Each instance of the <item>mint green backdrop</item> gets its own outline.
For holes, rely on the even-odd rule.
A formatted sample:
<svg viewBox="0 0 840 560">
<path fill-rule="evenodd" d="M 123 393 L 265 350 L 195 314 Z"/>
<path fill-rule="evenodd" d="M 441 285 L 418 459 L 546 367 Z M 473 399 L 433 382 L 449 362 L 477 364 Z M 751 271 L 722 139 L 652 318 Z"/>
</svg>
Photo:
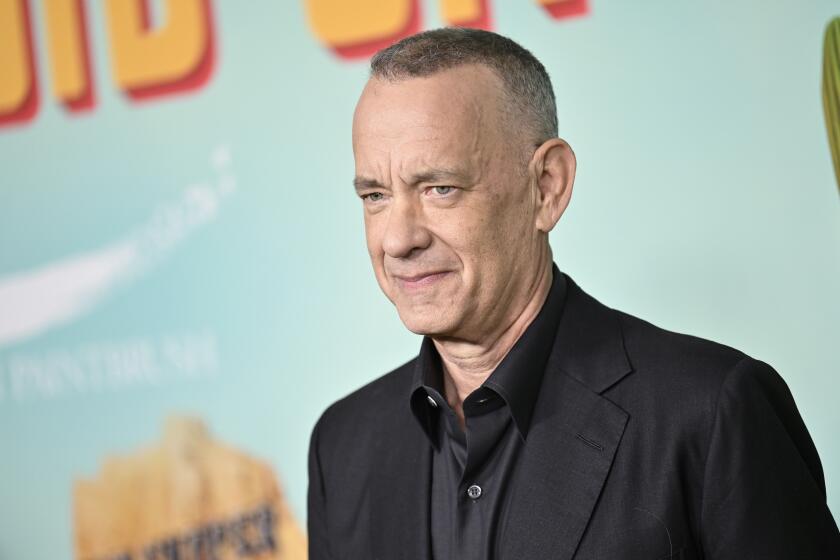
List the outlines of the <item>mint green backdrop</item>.
<svg viewBox="0 0 840 560">
<path fill-rule="evenodd" d="M 420 346 L 376 286 L 365 249 L 360 201 L 353 196 L 350 127 L 354 103 L 366 79 L 366 62 L 337 59 L 309 30 L 303 2 L 215 0 L 218 57 L 212 78 L 201 90 L 141 104 L 130 102 L 113 84 L 101 1 L 87 3 L 98 106 L 85 115 L 69 115 L 50 97 L 42 2 L 32 3 L 42 101 L 37 117 L 24 126 L 0 128 L 0 428 L 0 559 L 56 559 L 72 557 L 72 481 L 95 475 L 104 456 L 132 452 L 159 439 L 163 420 L 171 412 L 202 417 L 217 438 L 272 463 L 299 523 L 305 523 L 306 455 L 310 428 L 327 404 L 412 357 Z M 822 114 L 820 87 L 823 28 L 840 10 L 836 1 L 741 1 L 593 0 L 587 17 L 555 21 L 530 1 L 492 0 L 493 28 L 523 43 L 547 65 L 557 93 L 561 135 L 574 147 L 580 164 L 571 205 L 551 237 L 558 265 L 599 300 L 665 327 L 726 343 L 772 364 L 787 380 L 825 465 L 830 507 L 840 513 L 840 410 L 836 385 L 840 367 L 840 208 Z M 440 26 L 438 2 L 423 1 L 423 28 Z"/>
</svg>

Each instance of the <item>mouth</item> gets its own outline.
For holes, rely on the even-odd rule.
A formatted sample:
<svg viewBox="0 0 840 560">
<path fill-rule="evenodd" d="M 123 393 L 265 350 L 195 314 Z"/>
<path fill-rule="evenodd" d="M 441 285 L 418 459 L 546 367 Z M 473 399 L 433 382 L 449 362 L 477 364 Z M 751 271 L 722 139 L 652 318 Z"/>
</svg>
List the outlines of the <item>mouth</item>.
<svg viewBox="0 0 840 560">
<path fill-rule="evenodd" d="M 431 286 L 435 284 L 449 273 L 449 271 L 440 271 L 438 272 L 429 272 L 411 276 L 395 276 L 398 285 L 405 291 L 417 291 Z"/>
</svg>

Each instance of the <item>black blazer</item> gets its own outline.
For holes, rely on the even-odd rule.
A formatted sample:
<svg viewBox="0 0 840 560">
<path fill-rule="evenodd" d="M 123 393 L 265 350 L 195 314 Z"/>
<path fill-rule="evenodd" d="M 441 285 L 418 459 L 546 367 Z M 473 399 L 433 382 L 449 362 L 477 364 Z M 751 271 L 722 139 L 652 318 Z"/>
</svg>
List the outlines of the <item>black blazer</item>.
<svg viewBox="0 0 840 560">
<path fill-rule="evenodd" d="M 665 331 L 637 318 L 605 307 L 563 275 L 568 284 L 563 312 L 526 441 L 512 478 L 513 501 L 505 523 L 497 532 L 499 557 L 506 560 L 819 559 L 840 559 L 840 535 L 826 503 L 825 483 L 818 455 L 786 384 L 771 367 L 732 348 L 694 337 Z M 432 448 L 409 408 L 409 394 L 415 358 L 331 405 L 318 420 L 310 440 L 308 504 L 309 555 L 311 559 L 430 559 L 429 503 Z"/>
</svg>

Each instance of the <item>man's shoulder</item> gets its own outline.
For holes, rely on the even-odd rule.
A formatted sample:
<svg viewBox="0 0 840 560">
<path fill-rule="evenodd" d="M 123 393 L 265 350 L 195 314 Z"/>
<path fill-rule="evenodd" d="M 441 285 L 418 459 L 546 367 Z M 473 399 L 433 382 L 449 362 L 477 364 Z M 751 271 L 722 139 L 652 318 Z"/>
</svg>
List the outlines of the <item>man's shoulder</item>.
<svg viewBox="0 0 840 560">
<path fill-rule="evenodd" d="M 625 347 L 631 358 L 650 366 L 659 364 L 689 369 L 695 368 L 705 370 L 727 369 L 749 356 L 743 351 L 723 343 L 699 336 L 667 329 L 644 319 L 619 310 L 614 310 L 621 326 Z"/>
<path fill-rule="evenodd" d="M 374 425 L 380 422 L 383 417 L 393 417 L 393 413 L 408 408 L 408 393 L 417 356 L 410 360 L 365 384 L 329 405 L 322 414 L 318 422 L 322 429 L 328 431 L 340 430 L 344 427 L 356 429 L 368 422 Z"/>
<path fill-rule="evenodd" d="M 572 304 L 564 313 L 571 311 L 570 326 L 580 322 L 590 333 L 585 335 L 577 335 L 574 328 L 568 327 L 563 331 L 585 342 L 584 346 L 595 349 L 589 352 L 601 352 L 612 359 L 613 363 L 626 363 L 626 369 L 634 373 L 628 378 L 635 381 L 630 386 L 638 386 L 640 381 L 661 384 L 663 388 L 707 390 L 714 392 L 738 363 L 752 359 L 746 353 L 729 345 L 696 335 L 670 330 L 648 320 L 603 304 L 571 281 L 569 294 Z M 597 358 L 589 358 L 590 367 L 599 367 L 603 361 Z M 573 347 L 564 352 L 576 352 Z"/>
<path fill-rule="evenodd" d="M 686 406 L 690 403 L 713 407 L 725 386 L 740 383 L 736 378 L 744 378 L 748 384 L 752 377 L 769 375 L 783 383 L 777 372 L 766 363 L 737 348 L 700 336 L 669 330 L 646 320 L 622 311 L 614 310 L 620 324 L 626 353 L 633 371 L 631 386 L 646 393 L 653 399 L 666 399 L 676 406 Z M 661 407 L 666 400 L 659 400 Z"/>
</svg>

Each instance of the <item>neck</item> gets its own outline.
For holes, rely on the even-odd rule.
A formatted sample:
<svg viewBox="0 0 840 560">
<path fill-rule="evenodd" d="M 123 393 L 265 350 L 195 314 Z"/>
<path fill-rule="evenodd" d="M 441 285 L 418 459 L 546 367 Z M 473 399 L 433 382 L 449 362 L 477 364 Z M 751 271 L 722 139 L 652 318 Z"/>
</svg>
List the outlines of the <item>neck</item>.
<svg viewBox="0 0 840 560">
<path fill-rule="evenodd" d="M 547 263 L 541 267 L 535 280 L 527 285 L 527 290 L 522 300 L 525 304 L 513 310 L 507 321 L 500 322 L 499 328 L 478 342 L 467 342 L 460 340 L 447 339 L 443 340 L 434 339 L 434 343 L 441 358 L 444 372 L 443 378 L 446 399 L 458 416 L 462 429 L 464 428 L 463 400 L 488 378 L 538 314 L 547 297 L 552 281 L 552 259 L 548 258 Z"/>
</svg>

